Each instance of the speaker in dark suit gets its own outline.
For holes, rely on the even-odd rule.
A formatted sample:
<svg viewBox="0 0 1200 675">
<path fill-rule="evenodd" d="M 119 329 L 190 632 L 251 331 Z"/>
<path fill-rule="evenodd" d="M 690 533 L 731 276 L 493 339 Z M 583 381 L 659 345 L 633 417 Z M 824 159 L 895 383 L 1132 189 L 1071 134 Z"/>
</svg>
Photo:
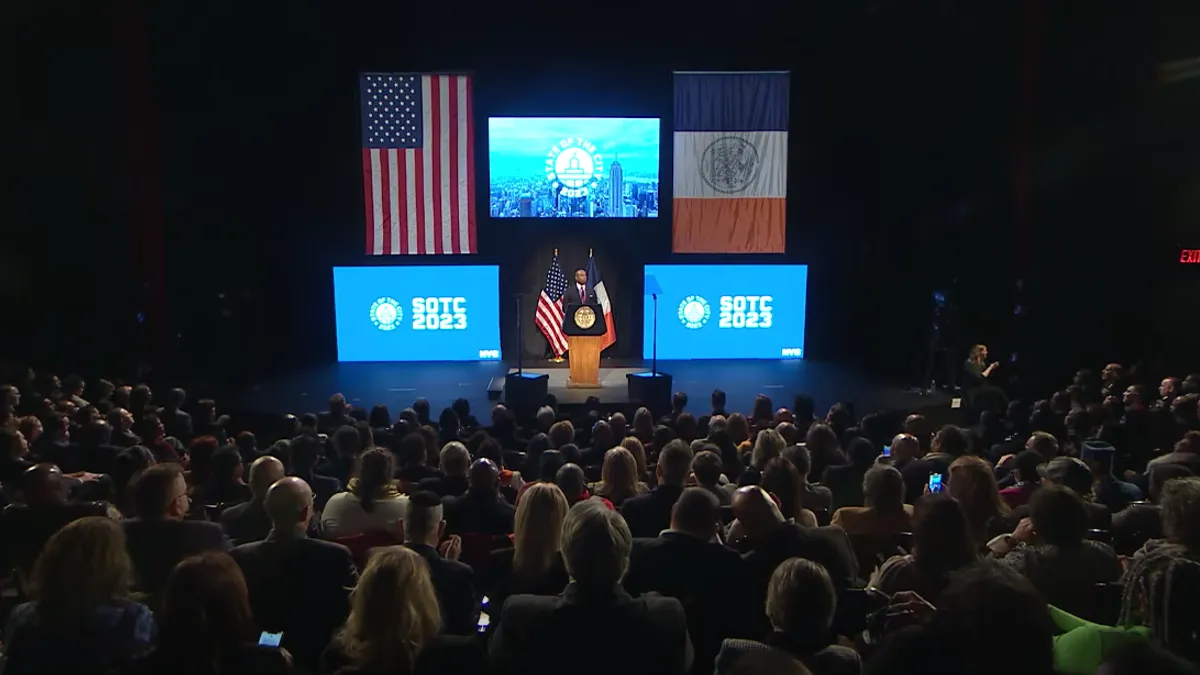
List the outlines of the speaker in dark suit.
<svg viewBox="0 0 1200 675">
<path fill-rule="evenodd" d="M 574 280 L 567 285 L 564 294 L 564 306 L 584 304 L 588 302 L 595 302 L 592 289 L 587 286 L 587 278 L 586 271 L 582 269 L 577 269 L 574 274 Z"/>
</svg>

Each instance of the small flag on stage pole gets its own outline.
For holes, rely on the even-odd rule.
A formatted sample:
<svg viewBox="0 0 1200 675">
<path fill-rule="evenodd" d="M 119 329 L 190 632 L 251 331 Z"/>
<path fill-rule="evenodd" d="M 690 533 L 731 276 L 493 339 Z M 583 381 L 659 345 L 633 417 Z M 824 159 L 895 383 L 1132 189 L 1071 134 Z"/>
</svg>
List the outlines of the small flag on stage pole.
<svg viewBox="0 0 1200 675">
<path fill-rule="evenodd" d="M 540 294 L 536 309 L 535 322 L 548 341 L 555 356 L 560 358 L 567 350 L 567 340 L 562 328 L 564 318 L 561 301 L 567 286 L 567 280 L 558 260 L 558 252 L 556 248 L 552 262 L 547 274 L 543 290 Z"/>
<path fill-rule="evenodd" d="M 586 269 L 587 279 L 587 286 L 592 289 L 592 295 L 602 307 L 606 326 L 606 330 L 601 350 L 605 349 L 616 342 L 616 335 L 610 300 L 606 289 L 597 269 L 593 256 L 589 253 L 589 258 Z"/>
</svg>

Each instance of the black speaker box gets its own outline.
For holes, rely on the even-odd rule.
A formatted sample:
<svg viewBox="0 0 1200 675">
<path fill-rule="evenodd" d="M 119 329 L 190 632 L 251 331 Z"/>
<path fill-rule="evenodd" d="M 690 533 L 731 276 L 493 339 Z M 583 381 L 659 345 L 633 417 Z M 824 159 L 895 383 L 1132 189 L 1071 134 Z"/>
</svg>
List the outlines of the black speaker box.
<svg viewBox="0 0 1200 675">
<path fill-rule="evenodd" d="M 510 373 L 505 376 L 504 397 L 504 403 L 516 417 L 519 421 L 524 422 L 533 419 L 539 406 L 541 406 L 548 393 L 548 374 L 524 373 Z"/>
<path fill-rule="evenodd" d="M 630 402 L 637 405 L 647 407 L 654 415 L 656 419 L 670 412 L 673 387 L 673 380 L 671 374 L 661 373 L 654 374 L 647 372 L 641 373 L 631 373 L 627 375 L 628 394 Z"/>
</svg>

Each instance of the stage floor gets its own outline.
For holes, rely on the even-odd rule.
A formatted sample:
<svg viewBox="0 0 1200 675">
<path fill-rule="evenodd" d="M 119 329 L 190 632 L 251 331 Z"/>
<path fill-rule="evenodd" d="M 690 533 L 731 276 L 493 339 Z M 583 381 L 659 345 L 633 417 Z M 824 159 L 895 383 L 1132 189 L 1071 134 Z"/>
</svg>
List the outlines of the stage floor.
<svg viewBox="0 0 1200 675">
<path fill-rule="evenodd" d="M 435 414 L 457 398 L 466 398 L 475 412 L 489 409 L 488 390 L 502 387 L 505 374 L 516 369 L 503 362 L 425 362 L 417 363 L 334 363 L 305 369 L 255 385 L 228 402 L 232 408 L 260 413 L 299 413 L 324 411 L 329 395 L 341 391 L 352 404 L 366 408 L 385 403 L 394 415 L 418 397 L 428 398 Z M 813 397 L 820 416 L 835 402 L 852 402 L 858 415 L 882 411 L 924 411 L 949 407 L 950 396 L 940 392 L 925 396 L 907 391 L 906 385 L 881 381 L 843 364 L 804 360 L 742 360 L 734 361 L 658 361 L 659 371 L 672 374 L 675 390 L 689 393 L 689 410 L 699 413 L 707 410 L 710 392 L 717 387 L 726 391 L 729 409 L 748 413 L 757 394 L 771 396 L 776 407 L 791 407 L 794 394 L 803 393 Z M 561 403 L 581 403 L 589 396 L 598 396 L 602 403 L 627 403 L 626 373 L 649 371 L 649 363 L 604 360 L 601 364 L 601 389 L 566 389 L 567 364 L 526 363 L 525 372 L 547 373 L 550 377 L 549 389 Z"/>
</svg>

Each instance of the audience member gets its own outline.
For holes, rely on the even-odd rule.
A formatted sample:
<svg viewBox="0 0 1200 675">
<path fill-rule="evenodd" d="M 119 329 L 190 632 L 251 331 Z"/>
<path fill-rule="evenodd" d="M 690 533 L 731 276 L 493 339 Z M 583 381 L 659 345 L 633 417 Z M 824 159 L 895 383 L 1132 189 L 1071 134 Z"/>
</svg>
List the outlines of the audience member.
<svg viewBox="0 0 1200 675">
<path fill-rule="evenodd" d="M 24 583 L 31 574 L 35 563 L 50 538 L 67 524 L 88 516 L 114 516 L 119 515 L 103 502 L 72 502 L 68 500 L 67 487 L 61 471 L 52 464 L 38 464 L 27 469 L 23 477 L 24 503 L 8 505 L 0 516 L 0 543 L 0 569 L 18 572 L 17 583 Z"/>
<path fill-rule="evenodd" d="M 157 607 L 157 601 L 173 568 L 185 558 L 210 550 L 228 551 L 233 545 L 218 524 L 197 520 L 184 520 L 190 509 L 188 488 L 179 464 L 166 463 L 152 466 L 141 473 L 133 487 L 133 499 L 137 517 L 123 522 L 129 553 L 133 563 L 136 589 L 149 593 L 152 607 Z"/>
<path fill-rule="evenodd" d="M 7 675 L 30 675 L 48 673 L 98 674 L 125 670 L 134 659 L 149 650 L 156 633 L 155 616 L 147 607 L 128 598 L 132 577 L 131 562 L 126 551 L 124 534 L 118 523 L 106 517 L 88 516 L 69 523 L 50 538 L 34 568 L 29 587 L 30 601 L 13 608 L 3 633 L 4 671 Z"/>
<path fill-rule="evenodd" d="M 636 537 L 655 537 L 670 526 L 671 510 L 675 502 L 683 491 L 690 473 L 693 456 L 691 450 L 685 442 L 678 440 L 667 444 L 659 454 L 656 469 L 657 485 L 647 493 L 627 500 L 621 507 L 621 513 L 625 520 L 632 535 Z"/>
<path fill-rule="evenodd" d="M 442 634 L 442 617 L 428 567 L 416 551 L 397 546 L 379 549 L 372 555 L 352 596 L 349 616 L 325 652 L 320 673 L 347 675 L 356 674 L 367 675 L 401 673 L 408 675 L 435 675 L 443 673 L 479 673 L 485 671 L 482 647 L 474 638 Z"/>
<path fill-rule="evenodd" d="M 821 483 L 830 489 L 832 497 L 831 507 L 835 512 L 845 506 L 859 506 L 864 503 L 863 484 L 866 473 L 874 464 L 879 452 L 875 445 L 868 438 L 855 438 L 849 444 L 847 451 L 849 463 L 844 465 L 827 467 L 824 472 Z"/>
<path fill-rule="evenodd" d="M 315 473 L 321 454 L 321 440 L 315 436 L 301 435 L 291 439 L 289 451 L 290 463 L 288 475 L 299 478 L 308 485 L 314 495 L 316 512 L 322 512 L 330 498 L 341 490 L 341 484 L 336 478 Z"/>
<path fill-rule="evenodd" d="M 517 594 L 558 595 L 569 581 L 561 554 L 561 529 L 569 508 L 567 500 L 558 486 L 550 483 L 535 483 L 525 490 L 516 508 L 512 546 L 491 552 L 486 577 L 482 585 L 490 600 L 489 611 L 498 617 L 506 597 Z"/>
<path fill-rule="evenodd" d="M 439 456 L 440 475 L 423 478 L 418 484 L 418 490 L 434 492 L 441 497 L 457 497 L 466 493 L 469 488 L 469 474 L 471 462 L 471 457 L 465 445 L 457 441 L 452 441 L 444 446 L 441 450 Z"/>
<path fill-rule="evenodd" d="M 208 552 L 183 560 L 172 573 L 166 586 L 161 611 L 156 614 L 159 629 L 156 649 L 136 665 L 134 672 L 140 675 L 176 674 L 285 675 L 293 672 L 290 658 L 284 650 L 258 645 L 259 633 L 251 610 L 246 582 L 239 567 L 227 553 Z"/>
<path fill-rule="evenodd" d="M 264 540 L 238 545 L 231 553 L 244 575 L 254 616 L 264 631 L 284 633 L 282 646 L 293 655 L 297 670 L 313 671 L 318 664 L 321 651 L 346 616 L 348 609 L 348 595 L 357 582 L 357 573 L 350 550 L 340 544 L 309 538 L 306 534 L 315 509 L 313 492 L 304 481 L 296 477 L 285 477 L 272 485 L 267 492 L 264 504 L 273 526 Z"/>
<path fill-rule="evenodd" d="M 460 535 L 468 534 L 505 535 L 512 532 L 515 508 L 502 498 L 499 488 L 499 467 L 489 459 L 478 459 L 471 465 L 469 473 L 469 487 L 466 493 L 456 497 L 450 497 L 445 500 L 445 519 L 448 534 Z"/>
<path fill-rule="evenodd" d="M 474 574 L 470 566 L 458 561 L 462 548 L 461 536 L 451 535 L 442 540 L 447 530 L 447 522 L 443 517 L 443 502 L 434 493 L 420 492 L 411 496 L 404 522 L 404 544 L 423 558 L 428 565 L 440 608 L 445 632 L 457 635 L 471 635 L 475 633 L 479 607 L 475 589 Z"/>
<path fill-rule="evenodd" d="M 886 537 L 910 531 L 913 507 L 905 503 L 903 478 L 898 470 L 890 466 L 883 465 L 870 468 L 863 477 L 862 492 L 864 496 L 864 506 L 848 506 L 838 509 L 833 515 L 831 524 L 843 528 L 850 536 L 859 535 L 877 537 Z"/>
<path fill-rule="evenodd" d="M 380 448 L 371 448 L 359 455 L 355 475 L 349 481 L 346 492 L 337 493 L 332 497 L 321 515 L 322 530 L 327 538 L 335 539 L 370 531 L 380 531 L 397 535 L 408 503 L 408 497 L 400 493 L 394 477 L 395 471 L 394 456 L 387 450 Z"/>
<path fill-rule="evenodd" d="M 664 675 L 688 673 L 694 656 L 683 608 L 676 599 L 647 595 L 634 599 L 619 586 L 628 567 L 632 540 L 629 529 L 621 516 L 598 501 L 588 500 L 573 506 L 563 525 L 563 558 L 571 581 L 560 596 L 514 595 L 506 602 L 489 645 L 493 671 L 498 674 L 542 675 L 561 672 L 565 665 L 577 675 L 619 672 L 631 674 Z"/>
<path fill-rule="evenodd" d="M 873 575 L 869 586 L 877 588 L 891 596 L 902 591 L 912 591 L 934 603 L 948 583 L 954 572 L 974 562 L 979 558 L 967 519 L 959 502 L 946 493 L 921 496 L 914 507 L 912 552 L 908 554 L 890 557 Z"/>
<path fill-rule="evenodd" d="M 608 499 L 614 506 L 619 507 L 628 499 L 647 493 L 649 489 L 646 483 L 639 481 L 636 461 L 632 453 L 622 447 L 609 449 L 604 455 L 601 481 L 589 486 L 591 493 Z"/>
<path fill-rule="evenodd" d="M 991 466 L 981 458 L 973 456 L 961 456 L 948 465 L 946 488 L 962 505 L 976 546 L 982 548 L 990 539 L 1003 531 L 1007 526 L 1005 520 L 1012 511 L 1000 496 L 996 479 Z M 935 448 L 939 441 L 935 438 Z"/>
<path fill-rule="evenodd" d="M 919 459 L 908 463 L 902 470 L 907 498 L 911 504 L 922 495 L 931 475 L 936 474 L 942 475 L 944 480 L 948 479 L 951 464 L 968 451 L 968 441 L 965 433 L 957 426 L 944 426 L 933 438 L 929 453 Z M 989 466 L 988 472 L 992 473 Z"/>
</svg>

